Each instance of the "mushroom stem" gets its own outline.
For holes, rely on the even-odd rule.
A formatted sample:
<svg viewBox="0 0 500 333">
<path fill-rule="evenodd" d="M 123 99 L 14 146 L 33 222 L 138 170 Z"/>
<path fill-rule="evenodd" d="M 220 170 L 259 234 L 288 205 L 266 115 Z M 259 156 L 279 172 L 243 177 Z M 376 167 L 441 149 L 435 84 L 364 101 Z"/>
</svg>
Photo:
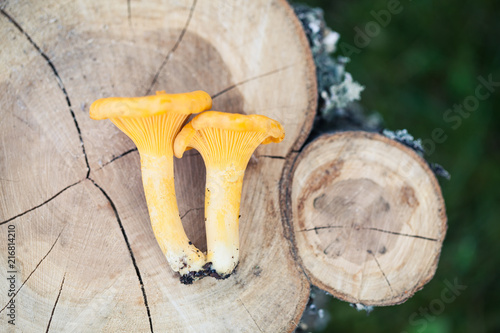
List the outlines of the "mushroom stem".
<svg viewBox="0 0 500 333">
<path fill-rule="evenodd" d="M 218 273 L 220 278 L 228 277 L 238 263 L 239 259 L 239 214 L 241 195 L 245 168 L 241 169 L 234 167 L 234 165 L 230 165 L 223 167 L 213 167 L 207 168 L 205 202 L 205 208 L 207 243 L 207 262 L 212 262 L 211 269 Z"/>
<path fill-rule="evenodd" d="M 251 115 L 231 114 L 215 111 L 207 111 L 194 117 L 179 133 L 174 142 L 174 152 L 177 157 L 181 158 L 185 150 L 192 148 L 198 150 L 205 162 L 207 174 L 206 181 L 205 214 L 207 241 L 207 273 L 217 278 L 227 278 L 238 264 L 239 256 L 239 215 L 242 186 L 245 170 L 252 154 L 259 145 L 282 141 L 284 137 L 284 130 L 278 122 L 262 115 Z"/>
<path fill-rule="evenodd" d="M 167 94 L 162 91 L 153 96 L 124 98 L 116 97 L 99 99 L 90 106 L 90 117 L 97 120 L 104 119 L 109 119 L 135 143 L 141 157 L 141 165 L 143 185 L 148 207 L 152 229 L 162 251 L 173 270 L 181 274 L 181 282 L 188 284 L 199 278 L 205 264 L 205 255 L 196 248 L 189 240 L 184 231 L 178 210 L 174 184 L 173 143 L 176 136 L 184 123 L 192 113 L 197 113 L 210 108 L 212 103 L 210 95 L 202 91 L 177 94 Z"/>
<path fill-rule="evenodd" d="M 205 255 L 192 244 L 185 233 L 179 214 L 175 192 L 173 162 L 173 155 L 168 155 L 158 156 L 141 153 L 141 167 L 144 190 L 149 212 L 152 228 L 159 245 L 167 260 L 174 271 L 178 271 L 182 275 L 187 274 L 191 271 L 200 271 L 205 263 Z"/>
</svg>

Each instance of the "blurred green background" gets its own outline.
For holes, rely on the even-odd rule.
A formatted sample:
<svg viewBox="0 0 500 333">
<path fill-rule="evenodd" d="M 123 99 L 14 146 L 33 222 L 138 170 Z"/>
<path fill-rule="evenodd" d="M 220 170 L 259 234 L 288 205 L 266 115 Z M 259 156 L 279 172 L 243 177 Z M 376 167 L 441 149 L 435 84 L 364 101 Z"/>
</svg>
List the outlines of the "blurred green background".
<svg viewBox="0 0 500 333">
<path fill-rule="evenodd" d="M 328 326 L 320 332 L 500 332 L 500 241 L 500 157 L 499 112 L 493 108 L 500 105 L 500 1 L 400 1 L 397 14 L 391 14 L 391 21 L 355 53 L 347 54 L 346 45 L 356 46 L 356 27 L 364 32 L 370 20 L 376 22 L 373 12 L 389 9 L 389 1 L 310 0 L 293 2 L 323 8 L 327 25 L 342 35 L 335 55 L 349 55 L 351 60 L 346 69 L 353 75 L 354 79 L 366 87 L 361 96 L 361 103 L 366 110 L 377 110 L 384 118 L 386 127 L 393 130 L 405 128 L 416 137 L 426 139 L 427 161 L 440 163 L 451 173 L 451 180 L 440 179 L 447 209 L 448 229 L 436 275 L 424 288 L 402 305 L 377 308 L 369 315 L 364 312 L 358 312 L 346 303 L 333 299 L 325 308 L 331 317 Z M 439 300 L 448 280 L 452 285 L 455 280 L 466 287 L 451 303 L 441 302 L 445 308 L 440 307 Z M 490 91 L 480 87 L 479 93 L 488 96 L 481 100 L 475 98 L 480 76 L 495 82 Z M 435 128 L 442 128 L 447 138 L 438 144 L 431 136 Z M 453 107 L 463 105 L 461 113 Z"/>
</svg>

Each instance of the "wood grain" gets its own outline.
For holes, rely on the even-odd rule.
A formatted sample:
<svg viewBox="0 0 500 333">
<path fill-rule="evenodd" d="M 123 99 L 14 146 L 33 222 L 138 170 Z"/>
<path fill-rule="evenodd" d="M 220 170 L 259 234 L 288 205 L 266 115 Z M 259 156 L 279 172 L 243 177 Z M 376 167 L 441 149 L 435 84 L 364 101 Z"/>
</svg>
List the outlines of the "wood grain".
<svg viewBox="0 0 500 333">
<path fill-rule="evenodd" d="M 314 67 L 306 39 L 292 10 L 285 1 L 249 1 L 238 3 L 219 1 L 94 1 L 6 1 L 1 3 L 0 22 L 0 90 L 0 141 L 0 227 L 6 235 L 9 224 L 16 227 L 16 328 L 24 332 L 58 331 L 101 332 L 289 332 L 295 328 L 309 295 L 309 283 L 292 256 L 281 220 L 279 203 L 280 179 L 286 156 L 302 145 L 311 128 L 316 105 L 316 85 Z M 285 142 L 259 148 L 250 163 L 245 178 L 241 211 L 241 260 L 236 273 L 226 280 L 203 279 L 190 286 L 181 285 L 171 270 L 156 243 L 150 225 L 140 177 L 138 154 L 131 141 L 109 122 L 88 119 L 88 106 L 97 98 L 113 96 L 139 96 L 159 90 L 174 93 L 203 89 L 213 96 L 215 110 L 262 114 L 282 122 L 286 132 Z M 203 225 L 204 165 L 195 151 L 176 163 L 176 184 L 180 213 L 189 237 L 201 248 L 205 249 Z M 8 284 L 4 265 L 7 261 L 6 237 L 0 238 L 0 331 L 14 329 L 5 320 Z"/>
<path fill-rule="evenodd" d="M 290 223 L 296 258 L 301 264 L 312 283 L 345 301 L 370 305 L 393 305 L 405 301 L 431 279 L 434 274 L 446 231 L 446 217 L 444 204 L 440 189 L 435 177 L 425 161 L 409 148 L 378 134 L 362 132 L 343 132 L 335 134 L 322 136 L 311 143 L 298 157 L 289 170 L 292 178 L 287 204 L 292 213 L 287 216 Z"/>
</svg>

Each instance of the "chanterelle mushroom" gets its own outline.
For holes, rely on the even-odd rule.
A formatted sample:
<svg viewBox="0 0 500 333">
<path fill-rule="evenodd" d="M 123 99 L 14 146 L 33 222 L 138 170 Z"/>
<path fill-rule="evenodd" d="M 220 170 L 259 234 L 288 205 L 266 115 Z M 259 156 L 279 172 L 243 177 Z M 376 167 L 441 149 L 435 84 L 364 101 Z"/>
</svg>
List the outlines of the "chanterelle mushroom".
<svg viewBox="0 0 500 333">
<path fill-rule="evenodd" d="M 133 140 L 140 154 L 143 185 L 148 207 L 152 228 L 159 245 L 173 270 L 181 274 L 181 281 L 191 282 L 192 278 L 183 281 L 183 276 L 188 276 L 190 272 L 196 272 L 201 271 L 206 262 L 205 255 L 190 242 L 185 232 L 180 218 L 175 194 L 173 160 L 173 141 L 190 114 L 197 113 L 209 109 L 212 104 L 211 96 L 202 91 L 179 94 L 167 94 L 160 92 L 152 96 L 129 98 L 106 98 L 95 101 L 90 108 L 90 118 L 98 120 L 109 118 L 115 125 Z"/>
<path fill-rule="evenodd" d="M 214 111 L 207 111 L 196 116 L 181 131 L 177 136 L 174 143 L 174 151 L 176 156 L 180 158 L 186 149 L 193 148 L 199 151 L 204 160 L 206 167 L 205 217 L 207 241 L 207 262 L 212 264 L 207 270 L 219 278 L 225 278 L 230 275 L 238 263 L 239 257 L 239 211 L 243 178 L 248 161 L 256 148 L 261 144 L 283 141 L 284 131 L 280 123 L 267 117 L 259 115 L 250 115 L 232 114 Z"/>
</svg>

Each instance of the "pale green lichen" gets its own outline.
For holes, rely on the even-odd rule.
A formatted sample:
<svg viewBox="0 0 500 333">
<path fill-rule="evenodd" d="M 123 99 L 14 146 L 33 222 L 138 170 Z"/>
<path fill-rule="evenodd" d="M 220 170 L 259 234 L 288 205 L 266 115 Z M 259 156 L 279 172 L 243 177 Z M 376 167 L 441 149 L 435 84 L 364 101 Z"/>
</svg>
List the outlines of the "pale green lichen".
<svg viewBox="0 0 500 333">
<path fill-rule="evenodd" d="M 416 139 L 405 129 L 393 131 L 386 129 L 382 130 L 382 134 L 390 139 L 394 140 L 403 144 L 409 147 L 422 157 L 424 157 L 425 151 L 421 139 Z M 452 177 L 446 169 L 440 165 L 436 163 L 428 163 L 429 166 L 434 173 L 436 175 L 448 180 Z"/>
<path fill-rule="evenodd" d="M 422 157 L 424 153 L 424 148 L 423 148 L 421 139 L 416 139 L 405 129 L 393 131 L 384 128 L 382 134 L 390 139 L 397 141 L 411 148 L 415 151 Z"/>
<path fill-rule="evenodd" d="M 303 5 L 295 5 L 294 9 L 305 30 L 312 52 L 316 67 L 318 83 L 319 105 L 318 110 L 321 116 L 327 120 L 332 120 L 340 113 L 345 113 L 344 109 L 349 106 L 350 102 L 360 100 L 360 93 L 364 90 L 363 86 L 353 80 L 351 74 L 345 71 L 345 65 L 349 62 L 349 58 L 341 56 L 334 57 L 333 54 L 336 49 L 336 44 L 340 37 L 338 33 L 333 31 L 326 27 L 323 15 L 323 11 L 319 8 L 313 8 Z"/>
</svg>

